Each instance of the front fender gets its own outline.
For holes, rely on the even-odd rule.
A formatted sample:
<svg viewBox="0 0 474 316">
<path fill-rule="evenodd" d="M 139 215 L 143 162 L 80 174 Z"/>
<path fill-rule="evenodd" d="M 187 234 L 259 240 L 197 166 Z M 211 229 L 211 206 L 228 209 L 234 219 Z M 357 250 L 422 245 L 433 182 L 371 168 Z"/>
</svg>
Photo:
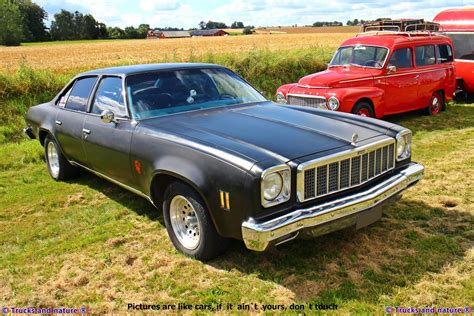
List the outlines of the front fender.
<svg viewBox="0 0 474 316">
<path fill-rule="evenodd" d="M 254 209 L 258 196 L 254 197 L 249 194 L 255 192 L 255 176 L 230 162 L 210 154 L 182 144 L 148 134 L 139 133 L 133 136 L 131 152 L 131 160 L 132 168 L 137 185 L 143 193 L 150 197 L 155 196 L 163 196 L 166 187 L 152 180 L 157 176 L 165 175 L 172 181 L 176 180 L 181 181 L 189 185 L 199 193 L 205 204 L 219 234 L 225 237 L 241 239 L 241 232 L 240 225 L 244 219 L 250 217 L 249 213 Z M 222 207 L 220 195 L 221 191 L 229 193 L 230 207 Z M 159 188 L 161 192 L 152 192 L 152 186 L 156 184 L 153 188 Z M 137 161 L 140 166 L 139 173 L 136 167 Z"/>
<path fill-rule="evenodd" d="M 353 108 L 357 102 L 363 99 L 367 99 L 371 101 L 373 105 L 377 119 L 383 116 L 385 112 L 384 92 L 385 91 L 377 87 L 352 87 L 350 88 L 341 88 L 335 89 L 331 92 L 339 99 L 340 103 L 339 111 L 351 113 Z"/>
</svg>

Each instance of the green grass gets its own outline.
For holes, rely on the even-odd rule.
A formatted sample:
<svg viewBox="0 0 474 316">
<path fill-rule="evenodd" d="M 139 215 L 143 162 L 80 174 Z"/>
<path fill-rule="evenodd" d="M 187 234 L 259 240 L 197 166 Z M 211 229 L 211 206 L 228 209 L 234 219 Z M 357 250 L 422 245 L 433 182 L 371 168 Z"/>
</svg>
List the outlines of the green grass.
<svg viewBox="0 0 474 316">
<path fill-rule="evenodd" d="M 387 208 L 381 221 L 358 232 L 348 230 L 309 240 L 296 240 L 264 253 L 254 253 L 247 250 L 241 242 L 234 242 L 228 252 L 218 259 L 205 264 L 185 257 L 176 251 L 168 240 L 161 216 L 148 202 L 118 187 L 87 173 L 76 180 L 64 183 L 50 180 L 42 158 L 42 148 L 37 142 L 25 141 L 0 145 L 0 281 L 0 299 L 9 306 L 88 306 L 93 312 L 124 311 L 128 302 L 209 304 L 226 303 L 290 304 L 337 303 L 341 312 L 356 313 L 383 313 L 385 306 L 472 306 L 474 294 L 474 230 L 474 198 L 473 193 L 474 177 L 468 176 L 474 172 L 474 105 L 455 104 L 437 117 L 427 117 L 414 113 L 387 118 L 414 130 L 414 160 L 426 165 L 426 178 L 416 186 L 408 190 L 399 202 Z"/>
</svg>

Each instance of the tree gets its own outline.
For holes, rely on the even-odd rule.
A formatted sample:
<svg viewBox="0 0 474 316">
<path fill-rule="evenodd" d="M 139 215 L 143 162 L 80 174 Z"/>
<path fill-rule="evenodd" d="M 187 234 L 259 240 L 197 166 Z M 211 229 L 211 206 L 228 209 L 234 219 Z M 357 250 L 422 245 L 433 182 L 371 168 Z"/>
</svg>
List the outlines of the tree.
<svg viewBox="0 0 474 316">
<path fill-rule="evenodd" d="M 253 33 L 252 29 L 249 27 L 245 27 L 243 31 L 244 36 L 245 35 L 249 35 Z"/>
<path fill-rule="evenodd" d="M 138 37 L 141 38 L 146 38 L 147 36 L 148 30 L 150 29 L 150 25 L 148 24 L 140 24 L 137 31 L 138 31 Z"/>
<path fill-rule="evenodd" d="M 206 22 L 202 21 L 199 23 L 200 30 L 201 29 L 202 30 L 206 29 Z"/>
<path fill-rule="evenodd" d="M 54 19 L 51 23 L 50 33 L 53 40 L 72 40 L 76 39 L 75 24 L 75 18 L 74 14 L 68 11 L 63 9 L 61 12 L 54 15 Z"/>
<path fill-rule="evenodd" d="M 243 28 L 245 27 L 243 23 L 244 22 L 240 22 L 236 21 L 232 23 L 231 26 L 232 29 L 236 29 Z"/>
<path fill-rule="evenodd" d="M 122 39 L 126 38 L 125 31 L 118 27 L 110 27 L 106 29 L 108 30 L 107 31 L 109 38 L 114 39 Z"/>
<path fill-rule="evenodd" d="M 139 36 L 138 29 L 132 26 L 127 26 L 129 27 L 125 27 L 124 32 L 125 30 L 125 37 L 129 39 L 135 39 L 139 38 Z"/>
<path fill-rule="evenodd" d="M 0 45 L 4 45 L 11 46 L 19 45 L 23 39 L 23 22 L 20 11 L 19 6 L 15 3 L 9 0 L 0 0 Z"/>
<path fill-rule="evenodd" d="M 49 35 L 46 26 L 44 22 L 48 16 L 46 11 L 41 7 L 35 3 L 30 0 L 15 0 L 18 5 L 23 22 L 23 32 L 25 41 L 30 42 L 40 41 L 44 41 L 48 39 Z"/>
</svg>

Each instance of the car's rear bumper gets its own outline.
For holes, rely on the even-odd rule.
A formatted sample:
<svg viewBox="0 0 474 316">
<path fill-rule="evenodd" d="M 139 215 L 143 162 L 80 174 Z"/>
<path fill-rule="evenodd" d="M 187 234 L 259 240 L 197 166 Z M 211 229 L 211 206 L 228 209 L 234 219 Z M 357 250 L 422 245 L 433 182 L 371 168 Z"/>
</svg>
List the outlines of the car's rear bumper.
<svg viewBox="0 0 474 316">
<path fill-rule="evenodd" d="M 293 239 L 302 230 L 309 228 L 313 229 L 322 226 L 333 225 L 340 229 L 344 228 L 344 223 L 348 225 L 353 225 L 354 221 L 343 221 L 348 217 L 360 214 L 366 215 L 372 211 L 377 212 L 381 208 L 377 208 L 381 203 L 395 196 L 408 187 L 421 179 L 424 174 L 424 168 L 421 164 L 411 163 L 404 168 L 398 171 L 387 179 L 365 191 L 354 194 L 326 203 L 312 206 L 307 208 L 294 210 L 288 214 L 263 222 L 258 222 L 251 218 L 242 223 L 242 233 L 244 242 L 249 249 L 257 251 L 264 251 L 271 244 L 281 243 Z"/>
</svg>

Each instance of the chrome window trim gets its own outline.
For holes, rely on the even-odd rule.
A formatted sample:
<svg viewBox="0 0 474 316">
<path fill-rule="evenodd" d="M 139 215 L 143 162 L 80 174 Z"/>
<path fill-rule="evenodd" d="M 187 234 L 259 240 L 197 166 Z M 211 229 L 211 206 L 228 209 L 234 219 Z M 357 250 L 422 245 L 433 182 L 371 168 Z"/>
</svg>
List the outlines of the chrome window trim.
<svg viewBox="0 0 474 316">
<path fill-rule="evenodd" d="M 388 137 L 376 142 L 353 148 L 337 153 L 324 157 L 319 158 L 299 164 L 297 168 L 296 181 L 297 181 L 296 188 L 297 198 L 299 202 L 305 202 L 339 192 L 358 187 L 377 178 L 382 175 L 395 168 L 396 156 L 396 139 Z M 376 151 L 374 157 L 374 175 L 371 179 L 367 178 L 364 182 L 360 176 L 360 184 L 352 186 L 351 184 L 352 180 L 351 176 L 352 170 L 352 161 L 350 161 L 349 168 L 349 185 L 341 190 L 339 182 L 339 189 L 322 195 L 315 194 L 315 196 L 307 199 L 304 198 L 304 170 L 316 168 L 323 165 L 329 165 L 330 163 L 339 162 L 339 176 L 338 181 L 340 181 L 340 175 L 341 169 L 340 162 L 346 159 L 350 159 L 378 149 L 391 144 L 394 144 L 394 155 L 392 168 L 387 167 L 386 171 L 382 171 L 382 159 L 380 165 L 380 173 L 375 176 Z M 366 174 L 369 174 L 368 169 Z M 314 178 L 317 179 L 317 174 Z"/>
</svg>

